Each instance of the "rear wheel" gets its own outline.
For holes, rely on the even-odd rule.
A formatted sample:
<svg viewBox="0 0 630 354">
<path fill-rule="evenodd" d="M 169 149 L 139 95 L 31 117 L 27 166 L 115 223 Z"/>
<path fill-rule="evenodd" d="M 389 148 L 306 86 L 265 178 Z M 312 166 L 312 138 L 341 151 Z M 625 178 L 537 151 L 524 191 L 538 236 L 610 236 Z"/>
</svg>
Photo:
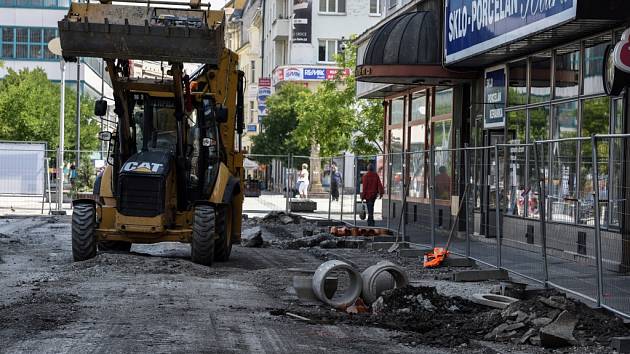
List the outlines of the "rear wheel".
<svg viewBox="0 0 630 354">
<path fill-rule="evenodd" d="M 219 207 L 216 212 L 215 230 L 217 237 L 215 244 L 215 260 L 222 262 L 228 261 L 231 253 L 232 248 L 231 239 L 228 234 L 227 221 L 228 221 L 227 214 L 227 207 Z"/>
<path fill-rule="evenodd" d="M 202 205 L 195 207 L 193 219 L 191 249 L 191 258 L 194 263 L 210 266 L 214 260 L 215 248 L 215 229 L 216 225 L 215 212 L 214 208 L 210 206 Z"/>
<path fill-rule="evenodd" d="M 94 205 L 88 204 L 79 204 L 74 206 L 72 218 L 72 251 L 74 261 L 82 261 L 90 259 L 96 256 L 96 238 L 95 234 L 96 226 L 96 211 Z"/>
<path fill-rule="evenodd" d="M 131 248 L 132 243 L 131 242 L 121 241 L 101 241 L 99 242 L 98 243 L 98 250 L 102 252 L 129 252 Z"/>
</svg>

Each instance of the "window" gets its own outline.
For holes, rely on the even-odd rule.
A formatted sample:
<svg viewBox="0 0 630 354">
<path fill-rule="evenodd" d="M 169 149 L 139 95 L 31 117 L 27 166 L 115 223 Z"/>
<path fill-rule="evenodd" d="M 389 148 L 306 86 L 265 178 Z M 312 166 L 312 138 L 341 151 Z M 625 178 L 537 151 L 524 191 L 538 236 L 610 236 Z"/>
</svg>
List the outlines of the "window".
<svg viewBox="0 0 630 354">
<path fill-rule="evenodd" d="M 393 125 L 402 124 L 404 119 L 404 109 L 405 105 L 404 102 L 404 98 L 398 98 L 400 99 L 393 100 L 391 103 L 391 113 L 390 124 Z"/>
<path fill-rule="evenodd" d="M 402 128 L 390 130 L 389 152 L 392 160 L 391 171 L 391 182 L 392 180 L 391 190 L 392 196 L 400 198 L 402 197 L 402 158 L 401 153 L 403 150 L 403 132 Z"/>
<path fill-rule="evenodd" d="M 71 0 L 0 0 L 0 7 L 8 7 L 31 8 L 69 8 Z"/>
<path fill-rule="evenodd" d="M 388 0 L 388 8 L 391 9 L 397 6 L 398 4 L 398 0 Z"/>
<path fill-rule="evenodd" d="M 250 124 L 254 124 L 255 122 L 255 105 L 254 101 L 249 101 L 249 120 Z"/>
<path fill-rule="evenodd" d="M 578 91 L 580 75 L 580 50 L 570 47 L 557 50 L 555 65 L 555 90 L 554 94 L 556 99 L 573 97 L 578 95 Z"/>
<path fill-rule="evenodd" d="M 380 0 L 370 0 L 369 9 L 369 14 L 372 15 L 380 15 Z"/>
<path fill-rule="evenodd" d="M 256 81 L 256 64 L 255 60 L 251 60 L 253 61 L 250 61 L 250 83 L 255 83 Z"/>
<path fill-rule="evenodd" d="M 452 113 L 453 105 L 453 89 L 447 89 L 440 91 L 436 92 L 435 97 L 435 116 L 438 116 Z"/>
<path fill-rule="evenodd" d="M 606 48 L 610 43 L 610 38 L 599 38 L 600 42 L 587 41 L 585 44 L 584 53 L 583 95 L 603 93 L 604 91 L 602 76 L 603 65 L 602 64 L 604 53 Z"/>
<path fill-rule="evenodd" d="M 531 57 L 530 73 L 531 86 L 530 89 L 530 103 L 537 103 L 549 101 L 551 97 L 551 79 L 550 81 L 551 73 L 550 69 L 551 67 L 551 55 L 548 53 L 544 53 Z"/>
<path fill-rule="evenodd" d="M 410 117 L 412 121 L 425 121 L 426 117 L 426 95 L 425 91 L 421 91 L 421 92 L 414 94 L 412 100 L 412 108 L 411 117 Z"/>
<path fill-rule="evenodd" d="M 346 11 L 346 0 L 320 0 L 319 7 L 319 12 L 326 13 L 345 13 Z"/>
<path fill-rule="evenodd" d="M 56 37 L 57 31 L 55 28 L 38 28 L 16 27 L 1 27 L 0 46 L 0 58 L 11 59 L 55 60 L 58 58 L 48 50 L 47 44 L 52 38 Z"/>
<path fill-rule="evenodd" d="M 335 62 L 335 57 L 337 53 L 337 40 L 323 40 L 319 39 L 318 60 L 320 62 L 328 62 L 330 63 Z"/>
<path fill-rule="evenodd" d="M 451 138 L 451 121 L 449 120 L 434 122 L 432 131 L 433 135 L 433 145 L 435 148 L 435 159 L 434 163 L 435 173 L 435 195 L 436 199 L 446 200 L 450 200 L 452 175 L 451 162 L 451 151 L 449 151 Z"/>
<path fill-rule="evenodd" d="M 508 90 L 508 106 L 512 106 L 523 105 L 527 103 L 527 60 L 522 60 L 510 64 L 508 68 L 509 77 Z"/>
</svg>

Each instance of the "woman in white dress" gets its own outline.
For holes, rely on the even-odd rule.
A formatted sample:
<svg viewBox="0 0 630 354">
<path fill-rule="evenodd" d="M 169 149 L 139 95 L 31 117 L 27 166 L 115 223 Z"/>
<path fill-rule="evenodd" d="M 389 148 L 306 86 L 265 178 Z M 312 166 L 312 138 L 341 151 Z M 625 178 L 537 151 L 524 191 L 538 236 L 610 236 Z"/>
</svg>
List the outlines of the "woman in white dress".
<svg viewBox="0 0 630 354">
<path fill-rule="evenodd" d="M 303 164 L 302 169 L 299 173 L 298 180 L 298 191 L 299 193 L 301 198 L 308 198 L 309 177 L 308 166 L 307 164 Z"/>
</svg>

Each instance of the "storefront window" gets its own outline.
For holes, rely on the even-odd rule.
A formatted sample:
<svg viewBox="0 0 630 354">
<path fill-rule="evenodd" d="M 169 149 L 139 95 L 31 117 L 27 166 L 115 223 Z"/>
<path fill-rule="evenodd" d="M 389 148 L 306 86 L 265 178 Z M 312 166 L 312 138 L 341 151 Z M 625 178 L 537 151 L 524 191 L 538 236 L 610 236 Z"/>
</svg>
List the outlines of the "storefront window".
<svg viewBox="0 0 630 354">
<path fill-rule="evenodd" d="M 401 154 L 403 147 L 403 130 L 399 128 L 390 130 L 390 147 L 389 151 L 392 162 L 391 181 L 392 179 L 391 192 L 393 197 L 400 197 L 402 192 L 402 158 Z"/>
<path fill-rule="evenodd" d="M 445 90 L 435 92 L 435 116 L 439 116 L 452 113 L 453 105 L 453 89 L 447 89 Z"/>
<path fill-rule="evenodd" d="M 568 48 L 559 49 L 556 55 L 555 70 L 555 98 L 557 99 L 573 97 L 578 95 L 579 80 L 580 74 L 580 52 L 578 48 L 574 48 L 576 44 Z"/>
<path fill-rule="evenodd" d="M 604 91 L 602 75 L 603 65 L 602 65 L 604 53 L 606 48 L 610 43 L 610 39 L 605 40 L 605 38 L 600 38 L 598 39 L 603 42 L 596 43 L 592 43 L 588 41 L 585 43 L 584 54 L 584 67 L 583 90 L 584 95 L 603 93 Z"/>
<path fill-rule="evenodd" d="M 608 203 L 604 204 L 606 208 L 602 214 L 604 217 L 604 223 L 613 226 L 619 226 L 622 216 L 623 198 L 623 139 L 621 138 L 614 138 L 607 141 L 610 145 L 610 173 L 608 190 L 610 195 L 603 195 L 600 190 L 600 200 L 608 199 Z M 614 118 L 612 133 L 617 134 L 623 133 L 623 100 L 618 99 L 613 102 L 613 120 Z"/>
<path fill-rule="evenodd" d="M 410 126 L 410 149 L 411 153 L 409 155 L 409 175 L 410 181 L 409 192 L 409 196 L 419 198 L 425 197 L 425 185 L 427 176 L 425 172 L 425 158 L 427 155 L 424 151 L 423 153 L 425 140 L 425 127 L 424 123 L 419 125 Z"/>
<path fill-rule="evenodd" d="M 426 94 L 424 90 L 413 95 L 412 103 L 411 120 L 414 121 L 419 121 L 417 120 L 424 121 L 426 118 Z"/>
<path fill-rule="evenodd" d="M 507 210 L 508 214 L 513 215 L 525 216 L 524 201 L 522 195 L 525 190 L 526 170 L 526 146 L 515 146 L 513 147 L 505 148 L 507 167 L 507 182 L 505 186 L 507 194 Z M 526 141 L 526 125 L 527 119 L 525 110 L 507 112 L 507 143 L 515 145 L 524 144 Z"/>
<path fill-rule="evenodd" d="M 549 101 L 551 97 L 551 87 L 550 83 L 551 73 L 551 55 L 548 53 L 543 53 L 531 57 L 530 74 L 531 85 L 530 90 L 530 103 L 537 103 Z"/>
<path fill-rule="evenodd" d="M 391 125 L 395 125 L 403 123 L 404 117 L 404 98 L 398 98 L 400 99 L 392 100 L 391 103 L 391 118 L 390 123 Z"/>
<path fill-rule="evenodd" d="M 582 141 L 581 146 L 580 180 L 579 191 L 580 211 L 578 223 L 583 224 L 588 224 L 592 223 L 593 197 L 594 188 L 592 158 L 592 145 L 590 141 Z M 590 136 L 593 134 L 607 134 L 609 130 L 610 101 L 607 96 L 583 101 L 581 125 L 581 136 Z M 597 151 L 597 155 L 599 163 L 598 167 L 600 191 L 600 198 L 605 200 L 607 195 L 606 181 L 608 177 L 608 141 L 602 141 L 598 144 Z"/>
<path fill-rule="evenodd" d="M 450 148 L 451 130 L 451 120 L 446 120 L 433 123 L 433 143 L 435 150 L 435 191 L 436 199 L 446 200 L 450 199 L 450 194 L 452 170 L 451 165 L 451 151 L 445 150 Z"/>
<path fill-rule="evenodd" d="M 508 102 L 508 106 L 514 106 L 527 104 L 527 60 L 522 60 L 517 62 L 511 63 L 509 65 Z"/>
<path fill-rule="evenodd" d="M 577 210 L 576 196 L 577 178 L 577 154 L 579 141 L 564 141 L 551 144 L 552 153 L 551 170 L 551 179 L 549 189 L 549 195 L 551 206 L 551 216 L 552 220 L 567 222 L 575 222 Z M 577 109 L 578 105 L 577 101 L 574 101 L 553 106 L 552 130 L 554 139 L 572 138 L 577 136 Z"/>
</svg>

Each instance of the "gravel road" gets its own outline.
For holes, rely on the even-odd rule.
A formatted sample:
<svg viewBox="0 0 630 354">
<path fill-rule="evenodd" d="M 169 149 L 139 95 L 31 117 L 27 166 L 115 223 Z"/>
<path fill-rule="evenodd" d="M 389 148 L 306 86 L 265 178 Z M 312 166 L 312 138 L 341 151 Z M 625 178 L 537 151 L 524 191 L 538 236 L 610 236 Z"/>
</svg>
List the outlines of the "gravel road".
<svg viewBox="0 0 630 354">
<path fill-rule="evenodd" d="M 170 243 L 147 246 L 133 246 L 131 254 L 100 254 L 94 259 L 79 263 L 72 263 L 69 218 L 32 217 L 34 218 L 0 219 L 0 339 L 0 352 L 56 352 L 98 352 L 118 353 L 141 352 L 161 353 L 184 352 L 231 353 L 241 352 L 262 353 L 355 353 L 410 352 L 445 353 L 444 349 L 410 348 L 391 339 L 397 333 L 376 328 L 340 325 L 316 326 L 270 315 L 269 310 L 296 301 L 289 290 L 290 276 L 284 269 L 292 267 L 315 268 L 321 261 L 305 251 L 295 250 L 259 249 L 235 247 L 231 261 L 208 268 L 189 262 L 189 245 Z"/>
</svg>

